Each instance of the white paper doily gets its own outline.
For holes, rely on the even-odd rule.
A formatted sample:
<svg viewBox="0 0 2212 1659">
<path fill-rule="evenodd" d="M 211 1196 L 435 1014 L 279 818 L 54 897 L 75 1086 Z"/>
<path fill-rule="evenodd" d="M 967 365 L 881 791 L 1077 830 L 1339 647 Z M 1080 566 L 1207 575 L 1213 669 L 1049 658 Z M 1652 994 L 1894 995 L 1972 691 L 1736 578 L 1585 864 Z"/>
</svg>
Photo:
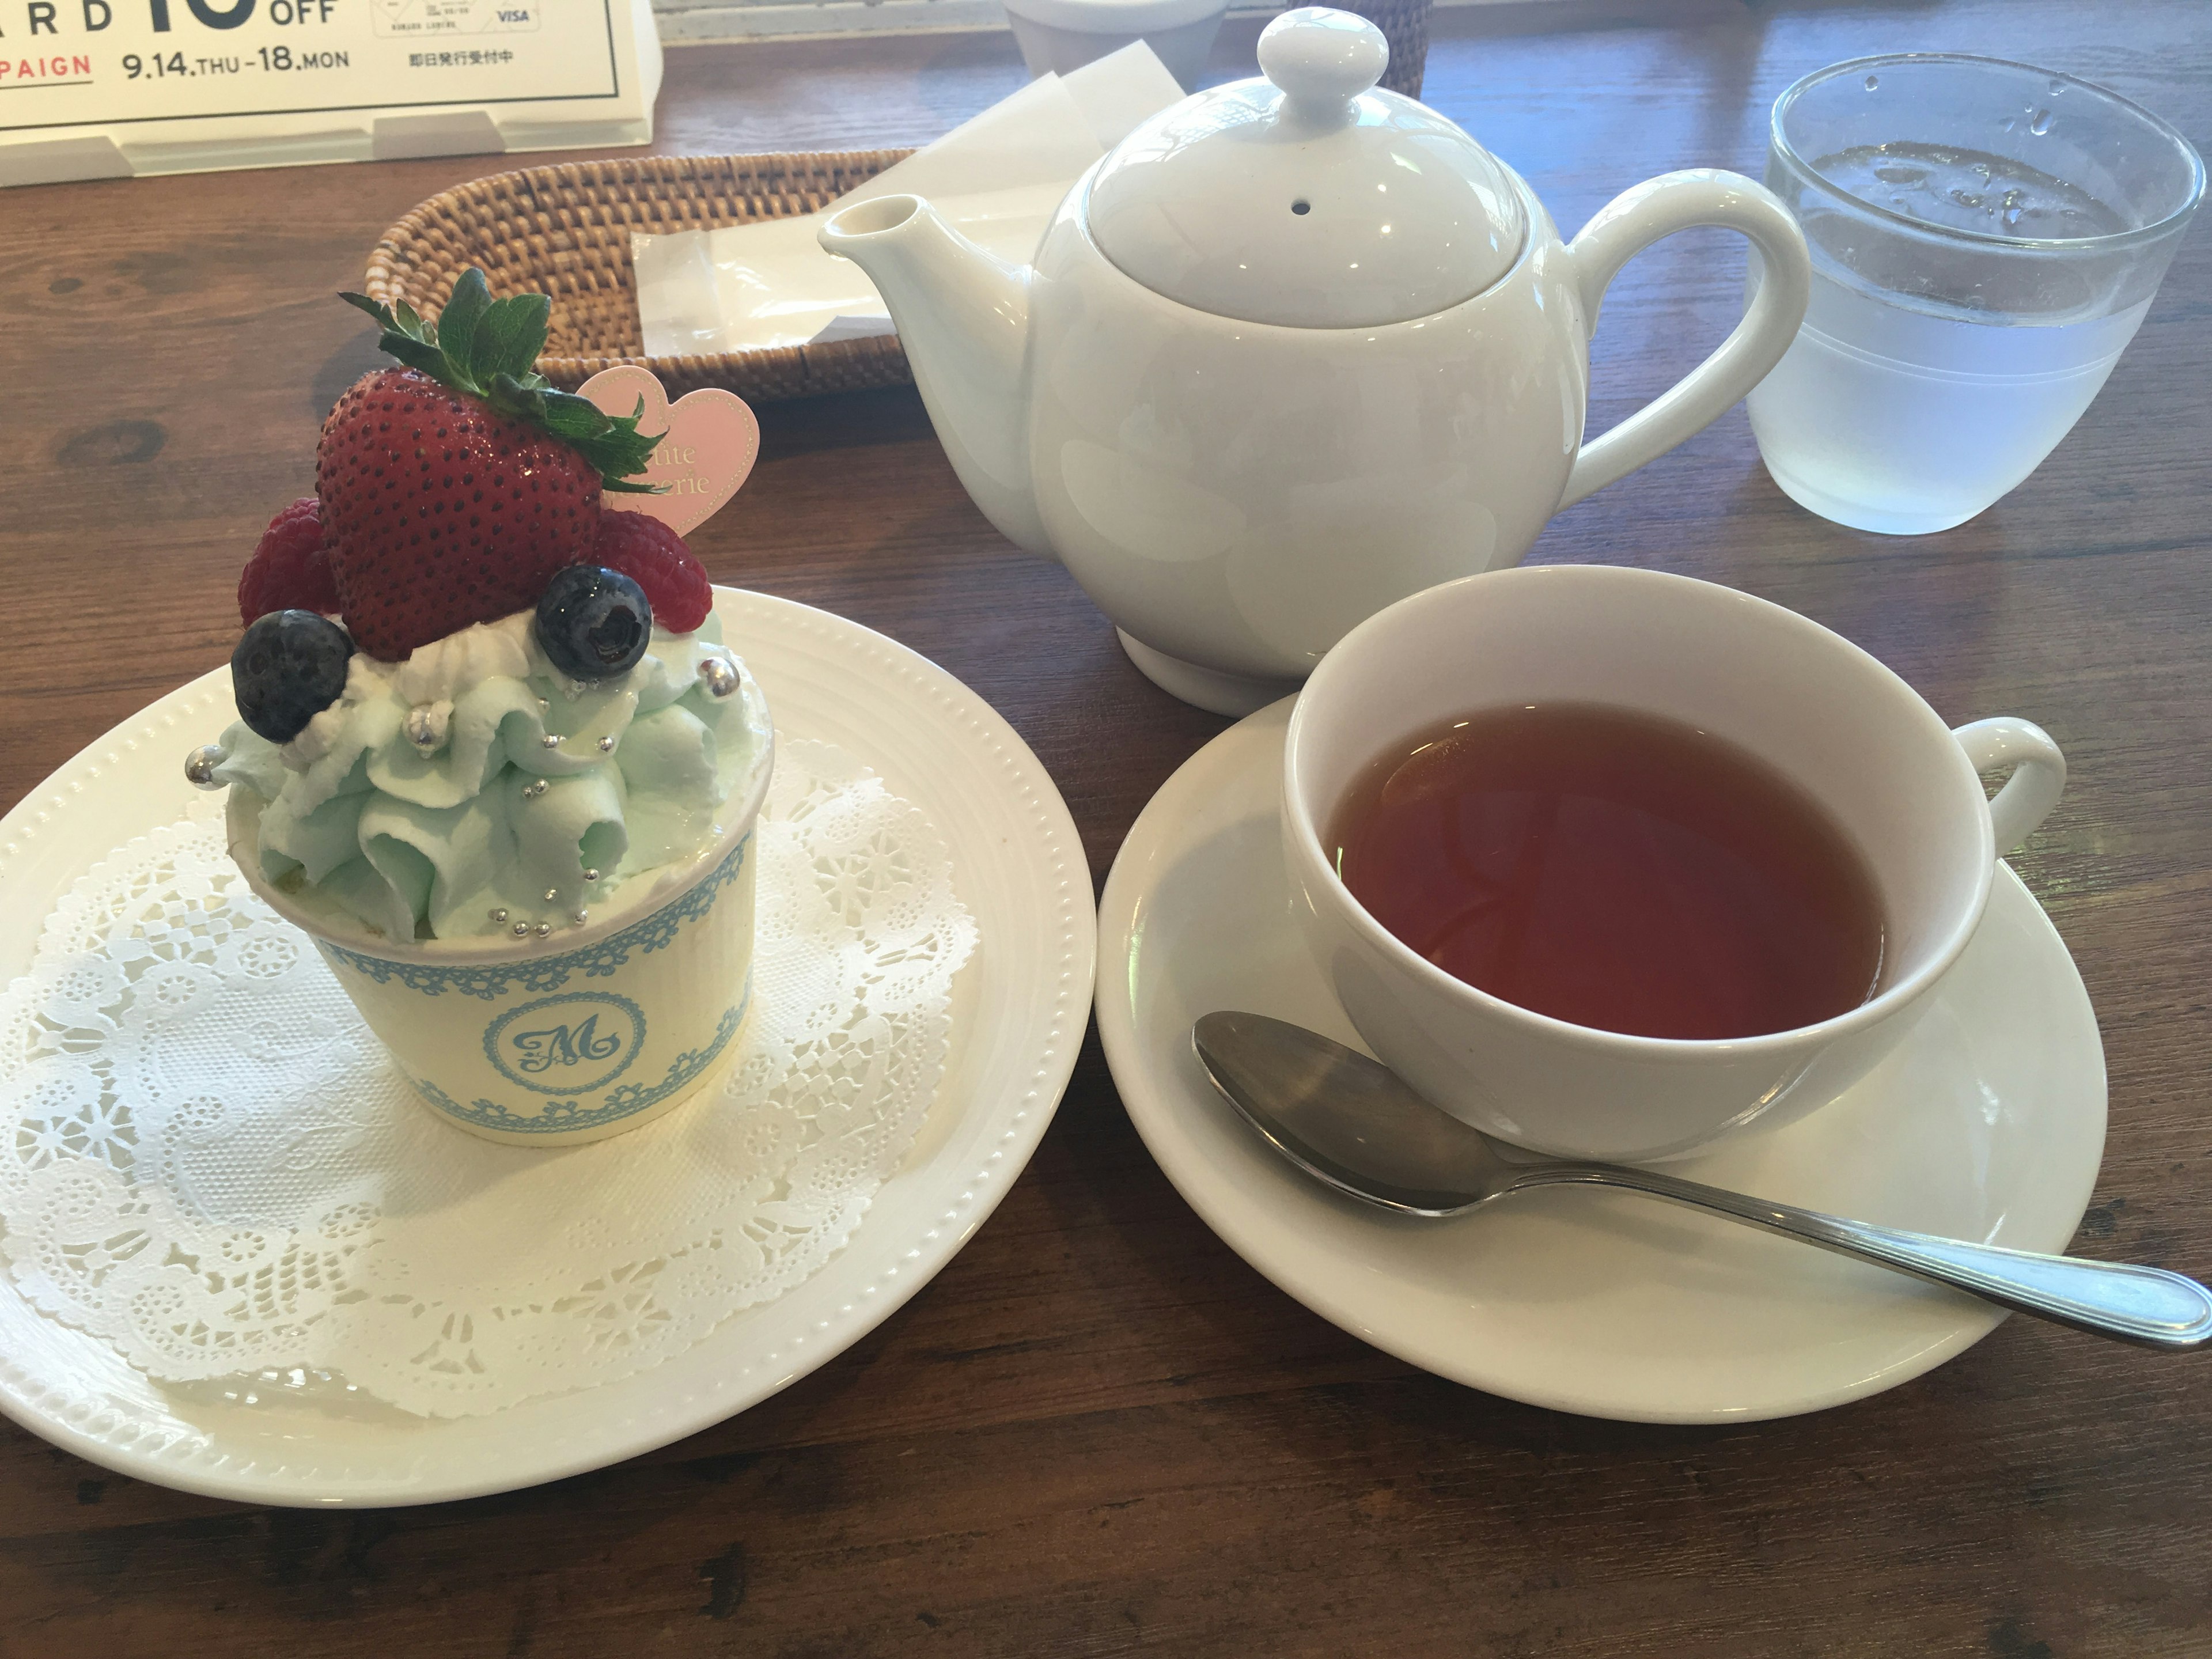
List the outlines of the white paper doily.
<svg viewBox="0 0 2212 1659">
<path fill-rule="evenodd" d="M 776 1297 L 834 1257 L 911 1146 L 945 1067 L 953 977 L 975 946 L 976 925 L 952 891 L 948 850 L 923 814 L 830 744 L 786 744 L 762 821 L 754 1004 L 738 1059 L 720 1091 L 629 1135 L 557 1152 L 489 1145 L 441 1123 L 414 1100 L 304 937 L 253 898 L 222 848 L 218 802 L 134 841 L 78 879 L 49 919 L 30 971 L 0 999 L 0 1257 L 32 1306 L 104 1340 L 149 1376 L 178 1382 L 289 1369 L 327 1372 L 402 1410 L 434 1418 L 477 1415 L 636 1374 L 692 1346 L 734 1313 Z"/>
</svg>

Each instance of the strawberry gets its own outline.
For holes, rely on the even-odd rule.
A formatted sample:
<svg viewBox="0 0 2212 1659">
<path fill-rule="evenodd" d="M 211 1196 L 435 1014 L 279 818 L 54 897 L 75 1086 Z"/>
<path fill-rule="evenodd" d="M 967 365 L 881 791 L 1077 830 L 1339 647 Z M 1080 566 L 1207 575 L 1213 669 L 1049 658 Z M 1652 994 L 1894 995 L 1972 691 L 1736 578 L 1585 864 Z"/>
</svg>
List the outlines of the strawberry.
<svg viewBox="0 0 2212 1659">
<path fill-rule="evenodd" d="M 304 496 L 289 504 L 271 520 L 241 572 L 237 592 L 242 622 L 249 624 L 267 613 L 295 608 L 326 615 L 338 612 L 342 607 L 323 544 L 324 535 L 317 498 Z"/>
<path fill-rule="evenodd" d="M 325 424 L 318 453 L 317 487 L 331 569 L 346 625 L 363 652 L 388 661 L 474 623 L 489 622 L 534 605 L 556 571 L 591 556 L 598 539 L 602 489 L 641 491 L 647 487 L 625 481 L 643 468 L 657 440 L 637 433 L 638 415 L 611 418 L 586 400 L 556 390 L 532 368 L 544 342 L 550 301 L 536 294 L 492 301 L 481 271 L 463 276 L 436 325 L 426 323 L 404 302 L 394 308 L 350 293 L 343 296 L 385 325 L 380 345 L 407 367 L 373 372 L 348 389 Z"/>
<path fill-rule="evenodd" d="M 409 368 L 372 373 L 345 392 L 326 422 L 318 453 L 317 489 L 330 526 L 332 568 L 347 623 L 362 650 L 387 661 L 474 623 L 492 621 L 533 605 L 555 571 L 589 555 L 597 536 L 601 479 L 584 457 L 561 442 Z"/>
<path fill-rule="evenodd" d="M 616 510 L 602 514 L 592 563 L 629 577 L 645 592 L 656 624 L 672 632 L 689 633 L 702 625 L 712 606 L 712 586 L 706 572 L 678 532 L 646 513 Z"/>
</svg>

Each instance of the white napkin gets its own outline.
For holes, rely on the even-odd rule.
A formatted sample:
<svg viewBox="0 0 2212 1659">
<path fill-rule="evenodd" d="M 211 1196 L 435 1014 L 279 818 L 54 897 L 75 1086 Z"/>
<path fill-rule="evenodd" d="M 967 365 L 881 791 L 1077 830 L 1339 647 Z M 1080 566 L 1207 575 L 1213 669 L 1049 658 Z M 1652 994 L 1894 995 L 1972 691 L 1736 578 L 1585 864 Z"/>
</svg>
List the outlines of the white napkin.
<svg viewBox="0 0 2212 1659">
<path fill-rule="evenodd" d="M 631 237 L 645 350 L 648 356 L 705 354 L 860 337 L 893 332 L 884 303 L 857 265 L 824 252 L 816 242 L 816 228 L 829 214 L 855 202 L 897 192 L 924 196 L 969 238 L 1012 263 L 1028 264 L 1054 210 L 1081 173 L 1143 119 L 1183 98 L 1182 89 L 1146 45 L 1140 40 L 1063 76 L 1047 74 L 815 214 L 713 230 Z"/>
<path fill-rule="evenodd" d="M 307 939 L 251 895 L 227 850 L 221 799 L 202 796 L 187 817 L 118 847 L 71 886 L 46 921 L 28 973 L 0 992 L 0 1280 L 50 1318 L 96 1337 L 161 1382 L 328 1372 L 365 1396 L 424 1417 L 470 1417 L 637 1374 L 690 1348 L 740 1310 L 783 1296 L 844 1249 L 878 1194 L 904 1164 L 937 1095 L 957 1024 L 953 982 L 979 941 L 941 831 L 864 766 L 830 744 L 782 741 L 759 829 L 752 1012 L 722 1081 L 681 1111 L 611 1140 L 555 1150 L 496 1146 L 453 1130 L 416 1100 Z"/>
</svg>

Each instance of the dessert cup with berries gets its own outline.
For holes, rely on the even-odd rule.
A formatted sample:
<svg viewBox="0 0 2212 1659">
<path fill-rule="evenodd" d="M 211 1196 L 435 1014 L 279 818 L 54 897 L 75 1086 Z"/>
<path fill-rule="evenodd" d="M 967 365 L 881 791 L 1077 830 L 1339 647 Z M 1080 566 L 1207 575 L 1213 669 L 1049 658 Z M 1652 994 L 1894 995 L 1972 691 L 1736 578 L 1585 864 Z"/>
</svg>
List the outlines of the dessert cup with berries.
<svg viewBox="0 0 2212 1659">
<path fill-rule="evenodd" d="M 742 1042 L 753 942 L 754 828 L 772 769 L 773 731 L 759 688 L 721 640 L 707 575 L 676 532 L 643 512 L 624 510 L 658 437 L 550 386 L 533 372 L 549 305 L 541 295 L 494 300 L 472 270 L 435 323 L 349 295 L 384 325 L 381 345 L 404 365 L 369 374 L 345 392 L 322 429 L 314 492 L 277 514 L 246 568 L 238 589 L 245 631 L 232 660 L 240 720 L 186 763 L 195 783 L 227 788 L 229 848 L 257 894 L 307 933 L 423 1101 L 459 1127 L 495 1139 L 543 1146 L 600 1139 L 641 1125 L 699 1092 Z"/>
</svg>

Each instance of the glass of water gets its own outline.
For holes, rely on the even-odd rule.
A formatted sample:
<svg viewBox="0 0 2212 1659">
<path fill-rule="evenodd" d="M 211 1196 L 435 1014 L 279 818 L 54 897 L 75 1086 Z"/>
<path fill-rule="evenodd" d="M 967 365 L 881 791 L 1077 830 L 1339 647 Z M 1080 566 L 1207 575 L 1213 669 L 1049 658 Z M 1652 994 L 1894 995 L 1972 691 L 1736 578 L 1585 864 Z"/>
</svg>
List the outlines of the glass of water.
<svg viewBox="0 0 2212 1659">
<path fill-rule="evenodd" d="M 1802 334 L 1747 403 L 1760 453 L 1777 485 L 1808 509 L 1846 526 L 1896 535 L 1946 530 L 1978 514 L 2025 479 L 2085 411 L 2138 327 L 2205 186 L 2204 165 L 2179 131 L 2135 104 L 2078 79 L 2016 64 L 1961 55 L 1902 54 L 1839 63 L 1797 82 L 1775 104 L 1766 183 L 1797 215 L 1813 253 L 1813 292 Z"/>
</svg>

